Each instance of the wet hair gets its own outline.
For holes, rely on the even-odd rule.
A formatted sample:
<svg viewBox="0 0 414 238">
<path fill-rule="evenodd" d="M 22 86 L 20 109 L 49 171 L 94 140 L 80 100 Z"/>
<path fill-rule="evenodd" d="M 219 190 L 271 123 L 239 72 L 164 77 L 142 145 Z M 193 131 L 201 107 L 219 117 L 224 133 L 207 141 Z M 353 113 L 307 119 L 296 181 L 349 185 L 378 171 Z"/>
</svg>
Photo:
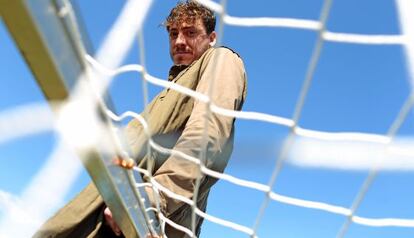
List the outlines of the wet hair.
<svg viewBox="0 0 414 238">
<path fill-rule="evenodd" d="M 163 25 L 166 27 L 167 31 L 169 31 L 171 25 L 176 24 L 180 24 L 184 22 L 189 23 L 189 24 L 194 23 L 197 19 L 201 19 L 206 30 L 207 34 L 209 34 L 214 31 L 216 23 L 216 18 L 213 12 L 209 9 L 198 3 L 193 0 L 188 0 L 184 2 L 179 2 L 171 11 Z"/>
</svg>

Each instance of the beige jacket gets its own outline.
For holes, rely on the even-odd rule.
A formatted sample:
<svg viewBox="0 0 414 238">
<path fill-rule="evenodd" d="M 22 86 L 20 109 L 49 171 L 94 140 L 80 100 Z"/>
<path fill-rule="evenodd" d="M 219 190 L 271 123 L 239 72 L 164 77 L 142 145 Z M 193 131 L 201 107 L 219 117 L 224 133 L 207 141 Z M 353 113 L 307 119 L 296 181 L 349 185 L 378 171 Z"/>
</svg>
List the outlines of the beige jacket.
<svg viewBox="0 0 414 238">
<path fill-rule="evenodd" d="M 177 150 L 199 159 L 202 152 L 203 133 L 206 125 L 206 104 L 189 96 L 182 94 L 171 89 L 165 89 L 153 99 L 142 114 L 148 122 L 150 131 L 155 141 L 163 146 Z M 200 58 L 185 69 L 175 66 L 171 69 L 169 80 L 208 96 L 211 91 L 211 102 L 218 107 L 233 110 L 240 110 L 246 95 L 246 75 L 243 63 L 239 56 L 229 49 L 222 47 L 208 49 Z M 140 167 L 147 168 L 159 183 L 170 190 L 187 198 L 192 199 L 196 179 L 199 174 L 198 166 L 190 161 L 174 156 L 164 155 L 153 150 L 149 153 L 145 150 L 147 141 L 140 124 L 137 120 L 132 120 L 127 127 L 127 136 L 131 152 Z M 109 237 L 102 234 L 102 210 L 104 203 L 93 185 L 90 185 L 45 224 L 35 237 L 74 237 L 73 233 L 78 237 Z M 207 129 L 207 150 L 205 164 L 211 169 L 222 172 L 226 166 L 232 150 L 234 130 L 234 118 L 211 113 L 208 120 Z M 161 193 L 161 209 L 166 216 L 175 222 L 191 229 L 191 208 L 186 204 Z M 206 176 L 202 176 L 197 205 L 201 210 L 205 210 L 209 191 L 216 179 Z M 166 235 L 172 238 L 186 237 L 185 234 L 166 225 Z M 200 232 L 202 219 L 198 216 L 196 232 Z M 154 204 L 153 192 L 148 189 L 150 201 Z"/>
</svg>

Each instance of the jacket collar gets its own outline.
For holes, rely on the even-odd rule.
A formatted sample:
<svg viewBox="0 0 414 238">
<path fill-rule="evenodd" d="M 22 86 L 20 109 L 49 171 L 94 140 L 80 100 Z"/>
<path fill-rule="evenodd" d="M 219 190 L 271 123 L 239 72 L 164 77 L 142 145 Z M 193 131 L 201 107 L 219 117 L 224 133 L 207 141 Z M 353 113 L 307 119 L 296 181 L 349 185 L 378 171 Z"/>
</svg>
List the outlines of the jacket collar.
<svg viewBox="0 0 414 238">
<path fill-rule="evenodd" d="M 178 74 L 190 66 L 188 65 L 175 65 L 170 68 L 169 73 L 168 80 L 171 81 L 176 77 L 178 76 Z"/>
</svg>

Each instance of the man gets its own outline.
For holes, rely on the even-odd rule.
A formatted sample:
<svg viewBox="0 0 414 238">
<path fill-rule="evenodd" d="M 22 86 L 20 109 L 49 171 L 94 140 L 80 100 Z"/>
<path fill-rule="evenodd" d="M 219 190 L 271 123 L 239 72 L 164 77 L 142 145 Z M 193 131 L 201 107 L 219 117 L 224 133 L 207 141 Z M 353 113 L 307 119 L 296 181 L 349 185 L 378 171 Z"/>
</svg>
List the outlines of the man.
<svg viewBox="0 0 414 238">
<path fill-rule="evenodd" d="M 220 107 L 232 110 L 240 110 L 246 96 L 246 77 L 243 63 L 239 56 L 229 49 L 221 47 L 213 48 L 216 40 L 215 23 L 215 17 L 212 11 L 192 1 L 179 3 L 171 11 L 165 23 L 169 36 L 170 54 L 174 64 L 170 70 L 168 80 L 203 94 L 211 96 L 211 102 Z M 202 151 L 206 149 L 204 164 L 209 168 L 220 172 L 224 170 L 232 151 L 234 130 L 234 118 L 211 113 L 206 124 L 206 115 L 207 105 L 200 101 L 170 89 L 165 89 L 148 105 L 142 114 L 146 117 L 149 127 L 154 139 L 162 145 L 182 152 L 196 158 L 200 158 Z M 216 179 L 200 174 L 198 165 L 177 156 L 166 155 L 153 151 L 146 153 L 147 141 L 141 125 L 137 120 L 132 120 L 127 126 L 127 136 L 133 158 L 140 167 L 148 169 L 156 181 L 173 192 L 192 200 L 197 178 L 201 176 L 200 188 L 197 195 L 197 207 L 205 212 L 209 192 Z M 111 211 L 106 207 L 92 183 L 85 190 L 47 222 L 35 236 L 40 237 L 106 237 L 122 235 L 120 229 L 112 218 Z M 159 196 L 161 201 L 160 207 L 163 214 L 174 222 L 191 230 L 191 207 L 182 201 L 172 198 L 161 192 Z M 166 236 L 173 238 L 190 237 L 184 233 L 166 224 Z M 202 221 L 201 217 L 196 218 L 196 234 L 199 235 Z M 147 189 L 151 203 L 155 205 L 154 190 Z M 204 130 L 206 130 L 206 144 L 203 145 Z"/>
</svg>

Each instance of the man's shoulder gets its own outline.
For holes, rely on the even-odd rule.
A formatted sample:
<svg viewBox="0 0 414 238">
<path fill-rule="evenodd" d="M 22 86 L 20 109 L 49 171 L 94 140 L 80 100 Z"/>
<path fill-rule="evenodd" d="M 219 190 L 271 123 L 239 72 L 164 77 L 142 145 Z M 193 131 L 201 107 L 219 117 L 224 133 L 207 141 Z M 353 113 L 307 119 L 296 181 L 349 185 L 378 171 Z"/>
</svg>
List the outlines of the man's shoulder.
<svg viewBox="0 0 414 238">
<path fill-rule="evenodd" d="M 216 48 L 215 49 L 219 51 L 223 51 L 226 52 L 226 51 L 230 53 L 230 52 L 234 54 L 238 57 L 241 58 L 241 56 L 236 51 L 229 47 L 225 46 L 221 46 Z"/>
<path fill-rule="evenodd" d="M 244 66 L 243 61 L 239 54 L 230 48 L 222 46 L 219 47 L 209 48 L 202 56 L 201 58 L 193 63 L 187 72 L 193 72 L 193 71 L 202 72 L 208 67 L 212 65 L 215 67 L 236 67 L 244 70 Z"/>
<path fill-rule="evenodd" d="M 218 54 L 229 57 L 234 57 L 241 58 L 241 56 L 234 50 L 229 47 L 225 46 L 218 46 L 220 47 L 215 47 L 210 49 L 208 53 L 209 54 L 211 55 Z"/>
<path fill-rule="evenodd" d="M 230 48 L 225 46 L 218 46 L 220 47 L 216 47 L 208 49 L 205 53 L 200 59 L 202 65 L 207 64 L 211 61 L 215 61 L 220 60 L 218 61 L 233 62 L 241 62 L 243 61 L 239 54 L 237 52 Z"/>
</svg>

